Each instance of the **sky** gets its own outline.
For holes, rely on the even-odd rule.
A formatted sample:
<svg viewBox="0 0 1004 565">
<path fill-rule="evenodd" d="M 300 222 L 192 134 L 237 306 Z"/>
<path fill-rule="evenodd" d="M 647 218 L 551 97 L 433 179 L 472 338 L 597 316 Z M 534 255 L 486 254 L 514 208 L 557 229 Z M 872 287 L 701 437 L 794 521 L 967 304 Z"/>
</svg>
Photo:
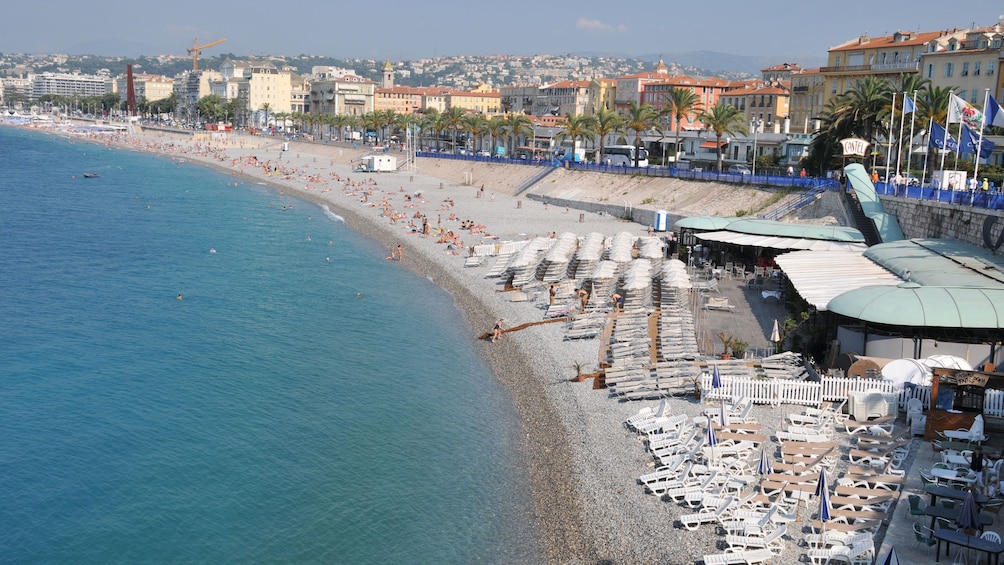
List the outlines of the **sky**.
<svg viewBox="0 0 1004 565">
<path fill-rule="evenodd" d="M 799 57 L 825 58 L 827 49 L 865 34 L 875 37 L 898 31 L 923 31 L 991 25 L 1004 17 L 1004 2 L 985 0 L 970 0 L 959 5 L 937 1 L 843 0 L 839 2 L 800 0 L 689 2 L 674 1 L 636 2 L 621 0 L 537 1 L 517 0 L 485 2 L 448 0 L 302 0 L 294 2 L 175 0 L 169 2 L 90 0 L 84 4 L 63 0 L 43 0 L 39 2 L 17 2 L 5 7 L 0 23 L 0 52 L 123 55 L 184 54 L 197 38 L 201 44 L 225 37 L 227 42 L 206 50 L 204 54 L 231 53 L 241 56 L 266 55 L 312 55 L 397 61 L 448 55 L 610 54 L 629 57 L 702 51 L 774 57 L 780 62 L 798 62 Z"/>
</svg>

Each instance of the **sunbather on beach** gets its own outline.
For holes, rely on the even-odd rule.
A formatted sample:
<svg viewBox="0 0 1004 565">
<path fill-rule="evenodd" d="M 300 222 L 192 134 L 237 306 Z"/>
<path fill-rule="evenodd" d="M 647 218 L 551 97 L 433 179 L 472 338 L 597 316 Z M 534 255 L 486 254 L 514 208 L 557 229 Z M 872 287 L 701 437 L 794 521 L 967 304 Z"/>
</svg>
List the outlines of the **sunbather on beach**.
<svg viewBox="0 0 1004 565">
<path fill-rule="evenodd" d="M 504 319 L 499 319 L 495 324 L 492 331 L 492 336 L 491 340 L 493 343 L 500 339 L 502 334 L 503 329 Z"/>
</svg>

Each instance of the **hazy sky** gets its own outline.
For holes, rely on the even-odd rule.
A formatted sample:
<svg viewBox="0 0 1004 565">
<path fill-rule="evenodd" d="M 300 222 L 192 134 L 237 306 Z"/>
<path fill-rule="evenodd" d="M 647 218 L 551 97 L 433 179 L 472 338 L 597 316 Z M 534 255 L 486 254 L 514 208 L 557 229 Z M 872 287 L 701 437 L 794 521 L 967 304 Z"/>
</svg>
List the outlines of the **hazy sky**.
<svg viewBox="0 0 1004 565">
<path fill-rule="evenodd" d="M 196 37 L 202 43 L 225 37 L 228 42 L 207 51 L 206 55 L 223 52 L 241 55 L 324 55 L 336 57 L 403 60 L 457 54 L 554 54 L 596 52 L 633 56 L 706 50 L 745 55 L 764 55 L 797 62 L 799 56 L 825 57 L 827 48 L 864 34 L 879 36 L 899 30 L 924 31 L 994 24 L 1004 13 L 1004 2 L 985 0 L 969 0 L 965 2 L 861 0 L 822 2 L 818 0 L 724 1 L 713 2 L 664 0 L 651 2 L 623 0 L 536 1 L 516 0 L 489 1 L 305 0 L 288 2 L 187 0 L 164 2 L 109 0 L 72 1 L 9 2 L 0 21 L 0 52 L 130 55 L 183 54 Z"/>
</svg>

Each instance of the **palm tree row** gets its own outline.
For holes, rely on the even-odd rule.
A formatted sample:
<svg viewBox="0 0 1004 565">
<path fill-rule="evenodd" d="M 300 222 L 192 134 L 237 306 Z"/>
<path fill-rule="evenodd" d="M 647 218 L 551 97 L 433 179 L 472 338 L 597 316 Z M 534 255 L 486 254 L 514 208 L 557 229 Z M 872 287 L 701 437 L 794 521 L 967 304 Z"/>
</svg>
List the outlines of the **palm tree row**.
<svg viewBox="0 0 1004 565">
<path fill-rule="evenodd" d="M 820 128 L 810 147 L 808 165 L 821 173 L 827 169 L 839 166 L 839 140 L 849 137 L 859 137 L 871 143 L 873 150 L 877 150 L 876 144 L 882 139 L 889 139 L 890 125 L 898 124 L 903 116 L 902 94 L 897 94 L 897 103 L 893 107 L 893 93 L 908 93 L 915 101 L 915 121 L 925 129 L 930 121 L 942 124 L 946 123 L 948 109 L 952 88 L 932 86 L 930 80 L 919 75 L 910 74 L 891 81 L 870 77 L 863 77 L 848 91 L 832 99 L 823 109 Z M 900 139 L 899 143 L 906 147 L 910 140 Z"/>
</svg>

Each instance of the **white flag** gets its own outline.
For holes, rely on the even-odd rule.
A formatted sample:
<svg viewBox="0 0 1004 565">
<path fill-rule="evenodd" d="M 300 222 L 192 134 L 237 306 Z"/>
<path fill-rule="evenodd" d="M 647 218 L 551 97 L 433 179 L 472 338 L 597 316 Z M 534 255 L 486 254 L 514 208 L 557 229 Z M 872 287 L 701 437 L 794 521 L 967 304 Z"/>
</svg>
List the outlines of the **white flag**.
<svg viewBox="0 0 1004 565">
<path fill-rule="evenodd" d="M 951 93 L 948 111 L 947 123 L 955 123 L 962 122 L 972 129 L 979 129 L 984 119 L 982 112 L 959 97 Z"/>
</svg>

